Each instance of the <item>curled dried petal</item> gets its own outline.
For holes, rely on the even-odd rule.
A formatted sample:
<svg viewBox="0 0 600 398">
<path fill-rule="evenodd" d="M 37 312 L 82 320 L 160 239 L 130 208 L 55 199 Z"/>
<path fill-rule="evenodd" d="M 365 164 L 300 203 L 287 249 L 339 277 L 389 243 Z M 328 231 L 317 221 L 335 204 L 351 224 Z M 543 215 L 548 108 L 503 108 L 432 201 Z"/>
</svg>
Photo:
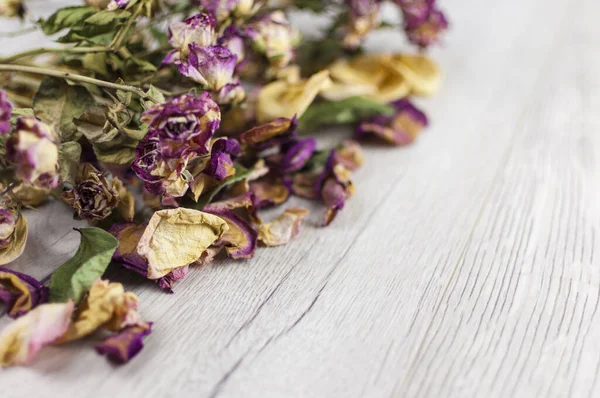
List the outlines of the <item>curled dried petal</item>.
<svg viewBox="0 0 600 398">
<path fill-rule="evenodd" d="M 95 346 L 96 351 L 102 355 L 106 355 L 113 361 L 119 364 L 127 363 L 141 351 L 143 347 L 143 338 L 151 333 L 152 329 L 152 322 L 148 322 L 137 326 L 131 326 L 124 329 L 118 333 L 107 338 Z"/>
<path fill-rule="evenodd" d="M 48 288 L 31 276 L 11 270 L 6 268 L 0 267 L 0 301 L 4 302 L 7 308 L 9 316 L 15 318 L 19 317 L 27 313 L 39 305 L 48 302 Z"/>
<path fill-rule="evenodd" d="M 276 246 L 285 244 L 298 235 L 302 221 L 310 212 L 306 209 L 295 206 L 284 211 L 285 212 L 270 222 L 262 225 L 259 228 L 259 240 L 267 246 Z"/>
</svg>

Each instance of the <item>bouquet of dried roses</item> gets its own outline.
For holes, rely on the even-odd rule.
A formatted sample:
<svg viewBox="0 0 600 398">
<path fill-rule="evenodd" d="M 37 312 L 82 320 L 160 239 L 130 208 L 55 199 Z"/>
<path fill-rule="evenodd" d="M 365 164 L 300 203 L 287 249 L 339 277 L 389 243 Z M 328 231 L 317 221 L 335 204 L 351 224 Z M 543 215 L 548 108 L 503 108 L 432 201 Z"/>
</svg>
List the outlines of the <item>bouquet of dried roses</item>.
<svg viewBox="0 0 600 398">
<path fill-rule="evenodd" d="M 56 37 L 57 46 L 29 50 L 0 59 L 0 297 L 9 316 L 17 319 L 0 334 L 0 363 L 4 366 L 29 363 L 43 346 L 82 338 L 102 329 L 111 332 L 95 349 L 118 362 L 126 362 L 141 350 L 143 337 L 150 333 L 152 325 L 139 314 L 137 297 L 119 284 L 100 279 L 111 262 L 155 282 L 162 289 L 172 292 L 174 282 L 185 277 L 191 267 L 209 263 L 219 254 L 242 260 L 253 257 L 258 245 L 271 246 L 286 244 L 297 235 L 308 210 L 290 206 L 269 222 L 261 221 L 260 210 L 283 205 L 293 195 L 324 203 L 323 225 L 330 224 L 354 192 L 350 174 L 364 163 L 359 141 L 377 139 L 392 145 L 409 145 L 428 123 L 426 115 L 411 103 L 411 97 L 434 94 L 439 84 L 439 67 L 423 53 L 447 28 L 447 21 L 434 0 L 397 0 L 385 5 L 382 0 L 311 0 L 289 1 L 240 0 L 87 0 L 84 4 L 58 9 L 52 16 L 34 21 L 34 28 Z M 75 256 L 57 269 L 47 284 L 9 268 L 23 251 L 27 240 L 27 208 L 37 207 L 49 198 L 60 200 L 91 227 L 80 229 L 81 241 Z M 420 50 L 416 53 L 365 53 L 361 44 L 372 30 L 397 27 L 381 18 L 383 7 L 394 7 L 401 14 L 406 38 Z M 317 38 L 303 39 L 287 18 L 295 9 L 327 16 L 329 27 Z M 315 136 L 321 126 L 348 125 L 355 129 L 355 135 L 330 148 L 319 147 Z M 0 0 L 0 17 L 27 18 L 27 5 L 19 0 Z"/>
</svg>

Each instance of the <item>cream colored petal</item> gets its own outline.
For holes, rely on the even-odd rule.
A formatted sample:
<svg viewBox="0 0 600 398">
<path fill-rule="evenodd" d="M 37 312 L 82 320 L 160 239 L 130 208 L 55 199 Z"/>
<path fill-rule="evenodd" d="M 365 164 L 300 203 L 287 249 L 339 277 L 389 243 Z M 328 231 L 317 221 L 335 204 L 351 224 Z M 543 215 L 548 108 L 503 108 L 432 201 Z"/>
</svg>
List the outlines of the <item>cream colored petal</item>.
<svg viewBox="0 0 600 398">
<path fill-rule="evenodd" d="M 161 278 L 173 270 L 195 262 L 209 246 L 221 237 L 228 227 L 225 221 L 214 215 L 187 208 L 178 208 L 158 211 L 154 213 L 137 247 L 137 252 L 148 260 L 148 278 L 153 279 Z"/>
<path fill-rule="evenodd" d="M 0 265 L 6 264 L 16 259 L 21 255 L 24 250 L 27 239 L 28 233 L 28 227 L 27 222 L 23 214 L 20 214 L 16 223 L 15 230 L 13 234 L 12 242 L 5 248 L 0 250 Z"/>
<path fill-rule="evenodd" d="M 308 80 L 294 83 L 282 80 L 273 82 L 264 86 L 258 95 L 257 112 L 257 120 L 259 124 L 268 122 L 280 117 L 291 118 L 295 116 L 300 117 L 319 93 L 329 87 L 332 83 L 329 77 L 329 72 L 326 69 L 310 77 Z"/>
<path fill-rule="evenodd" d="M 66 303 L 46 304 L 39 306 L 10 324 L 4 329 L 0 335 L 0 364 L 4 367 L 15 365 L 21 365 L 30 363 L 41 349 L 45 346 L 53 342 L 67 330 L 74 308 L 74 303 L 70 300 Z"/>
<path fill-rule="evenodd" d="M 439 67 L 434 61 L 427 57 L 419 55 L 410 55 L 398 54 L 389 59 L 388 64 L 404 77 L 410 86 L 413 94 L 424 96 L 429 96 L 437 92 L 441 81 L 441 75 Z"/>
<path fill-rule="evenodd" d="M 297 207 L 293 207 L 288 209 L 282 214 L 270 222 L 260 226 L 258 232 L 258 239 L 267 246 L 276 246 L 286 244 L 299 233 L 300 226 L 304 218 L 308 215 L 309 211 L 303 208 Z"/>
</svg>

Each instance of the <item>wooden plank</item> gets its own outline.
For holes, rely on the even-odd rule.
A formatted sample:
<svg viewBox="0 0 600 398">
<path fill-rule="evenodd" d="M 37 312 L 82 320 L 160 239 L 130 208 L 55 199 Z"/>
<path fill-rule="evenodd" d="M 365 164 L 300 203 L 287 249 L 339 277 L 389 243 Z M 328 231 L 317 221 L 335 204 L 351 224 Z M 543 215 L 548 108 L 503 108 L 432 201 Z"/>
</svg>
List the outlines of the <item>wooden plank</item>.
<svg viewBox="0 0 600 398">
<path fill-rule="evenodd" d="M 139 358 L 117 371 L 90 349 L 91 341 L 45 350 L 33 367 L 0 372 L 0 382 L 8 396 L 74 394 L 129 396 L 428 396 L 594 396 L 599 350 L 592 337 L 598 326 L 595 310 L 598 296 L 598 273 L 591 265 L 597 248 L 598 202 L 591 189 L 598 182 L 598 139 L 593 136 L 599 122 L 592 112 L 599 107 L 593 89 L 599 87 L 598 58 L 593 49 L 595 7 L 590 0 L 570 12 L 564 2 L 539 0 L 487 3 L 471 0 L 456 0 L 445 4 L 453 19 L 447 47 L 434 56 L 440 59 L 448 77 L 440 95 L 425 103 L 434 125 L 414 147 L 398 149 L 374 147 L 367 149 L 368 164 L 355 176 L 358 192 L 332 226 L 325 230 L 308 226 L 297 240 L 286 247 L 259 250 L 255 259 L 247 262 L 225 261 L 191 272 L 170 297 L 137 278 L 125 282 L 140 296 L 142 313 L 157 325 Z M 32 244 L 60 248 L 61 257 L 74 248 L 72 235 L 53 246 L 41 237 Z M 370 43 L 372 50 L 388 49 L 393 36 L 377 35 Z M 42 273 L 34 268 L 34 255 L 18 262 L 19 269 Z M 45 273 L 64 260 L 49 253 L 43 267 Z M 30 217 L 43 224 L 48 209 Z M 71 227 L 66 222 L 53 230 L 52 237 Z M 577 26 L 564 22 L 583 11 Z"/>
</svg>

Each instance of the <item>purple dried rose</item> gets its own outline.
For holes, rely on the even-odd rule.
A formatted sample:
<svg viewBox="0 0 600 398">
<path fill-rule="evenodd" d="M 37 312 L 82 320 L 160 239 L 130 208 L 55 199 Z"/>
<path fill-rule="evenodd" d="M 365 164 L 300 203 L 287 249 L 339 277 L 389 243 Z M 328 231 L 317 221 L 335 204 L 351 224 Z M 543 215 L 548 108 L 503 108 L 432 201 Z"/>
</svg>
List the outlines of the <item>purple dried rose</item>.
<svg viewBox="0 0 600 398">
<path fill-rule="evenodd" d="M 208 14 L 197 14 L 188 18 L 184 21 L 175 22 L 170 25 L 168 33 L 169 42 L 174 49 L 168 53 L 163 63 L 168 64 L 174 63 L 177 59 L 187 59 L 189 51 L 189 45 L 193 43 L 201 47 L 210 46 L 216 43 L 215 21 L 212 15 Z"/>
<path fill-rule="evenodd" d="M 337 163 L 335 159 L 335 151 L 332 150 L 328 158 L 323 171 L 317 179 L 315 186 L 316 193 L 327 207 L 327 210 L 324 216 L 324 226 L 329 225 L 344 206 L 346 200 L 350 198 L 353 194 L 355 189 L 350 179 L 350 173 L 341 163 Z"/>
<path fill-rule="evenodd" d="M 233 162 L 241 152 L 241 147 L 237 140 L 222 138 L 215 141 L 212 146 L 210 160 L 207 166 L 204 170 L 203 173 L 219 181 L 223 180 L 234 173 Z"/>
<path fill-rule="evenodd" d="M 34 278 L 28 275 L 5 268 L 0 267 L 0 301 L 4 302 L 9 316 L 13 318 L 20 317 L 39 305 L 47 302 L 49 290 L 40 282 Z M 1 214 L 3 209 L 0 212 L 0 223 L 2 223 L 2 219 L 5 215 Z M 0 232 L 2 228 L 0 225 Z"/>
<path fill-rule="evenodd" d="M 248 26 L 245 31 L 251 42 L 252 47 L 259 53 L 264 55 L 267 59 L 272 67 L 279 68 L 284 68 L 291 62 L 294 57 L 294 50 L 299 41 L 300 35 L 290 24 L 282 11 L 274 11 L 263 16 Z"/>
<path fill-rule="evenodd" d="M 163 104 L 157 104 L 143 114 L 142 121 L 148 123 L 151 130 L 156 132 L 160 146 L 160 153 L 167 158 L 181 157 L 190 153 L 207 154 L 209 149 L 210 140 L 219 126 L 221 117 L 219 108 L 216 102 L 212 100 L 211 94 L 204 92 L 199 95 L 185 94 L 174 98 Z"/>
<path fill-rule="evenodd" d="M 366 36 L 380 25 L 380 16 L 381 0 L 346 0 L 345 2 L 348 8 L 348 24 L 346 33 L 344 39 L 344 46 L 348 48 L 355 48 L 359 46 Z"/>
<path fill-rule="evenodd" d="M 13 108 L 11 103 L 8 99 L 5 91 L 0 90 L 0 135 L 3 135 L 9 133 L 11 128 L 10 121 L 12 114 L 12 108 Z"/>
<path fill-rule="evenodd" d="M 356 136 L 358 140 L 370 135 L 378 137 L 393 145 L 406 145 L 412 143 L 418 135 L 422 129 L 428 125 L 428 120 L 425 114 L 417 108 L 407 99 L 400 99 L 390 104 L 395 108 L 395 113 L 390 116 L 380 115 L 359 124 L 356 131 Z"/>
<path fill-rule="evenodd" d="M 118 205 L 120 197 L 112 182 L 108 179 L 106 174 L 98 170 L 88 162 L 80 166 L 76 183 L 70 190 L 63 192 L 61 196 L 64 201 L 74 209 L 79 217 L 86 220 L 102 220 L 111 214 L 113 209 Z"/>
<path fill-rule="evenodd" d="M 174 61 L 181 74 L 203 85 L 205 89 L 216 91 L 233 81 L 233 75 L 237 61 L 237 56 L 232 53 L 229 49 L 221 46 L 214 46 L 202 47 L 192 42 L 189 46 L 187 61 Z"/>
<path fill-rule="evenodd" d="M 15 130 L 11 134 L 6 144 L 6 159 L 15 166 L 16 176 L 26 182 L 44 188 L 53 188 L 57 186 L 59 181 L 58 172 L 58 148 L 56 142 L 57 138 L 52 128 L 33 117 L 19 117 Z"/>
<path fill-rule="evenodd" d="M 410 41 L 420 47 L 424 48 L 439 41 L 439 37 L 448 27 L 448 22 L 445 16 L 440 10 L 436 8 L 435 0 L 394 0 L 400 7 L 402 11 L 404 19 L 404 28 Z"/>
<path fill-rule="evenodd" d="M 107 355 L 109 359 L 119 364 L 123 364 L 128 362 L 140 352 L 143 348 L 143 338 L 151 333 L 153 322 L 149 322 L 141 325 L 130 326 L 125 328 L 119 332 L 105 339 L 100 343 L 95 346 L 97 353 L 103 355 Z"/>
<path fill-rule="evenodd" d="M 259 0 L 196 0 L 206 11 L 211 13 L 219 21 L 223 21 L 233 16 L 241 18 L 247 18 L 255 14 L 264 2 Z"/>
<path fill-rule="evenodd" d="M 196 152 L 186 153 L 178 157 L 166 156 L 163 149 L 164 145 L 161 141 L 161 134 L 156 130 L 152 130 L 139 142 L 136 148 L 136 158 L 131 167 L 134 172 L 144 183 L 144 188 L 153 195 L 165 195 L 168 197 L 181 197 L 187 192 L 188 184 L 182 176 L 183 171 L 186 169 L 189 159 L 195 155 Z M 171 154 L 170 150 L 170 146 L 168 153 Z M 180 151 L 183 153 L 188 151 Z"/>
</svg>

